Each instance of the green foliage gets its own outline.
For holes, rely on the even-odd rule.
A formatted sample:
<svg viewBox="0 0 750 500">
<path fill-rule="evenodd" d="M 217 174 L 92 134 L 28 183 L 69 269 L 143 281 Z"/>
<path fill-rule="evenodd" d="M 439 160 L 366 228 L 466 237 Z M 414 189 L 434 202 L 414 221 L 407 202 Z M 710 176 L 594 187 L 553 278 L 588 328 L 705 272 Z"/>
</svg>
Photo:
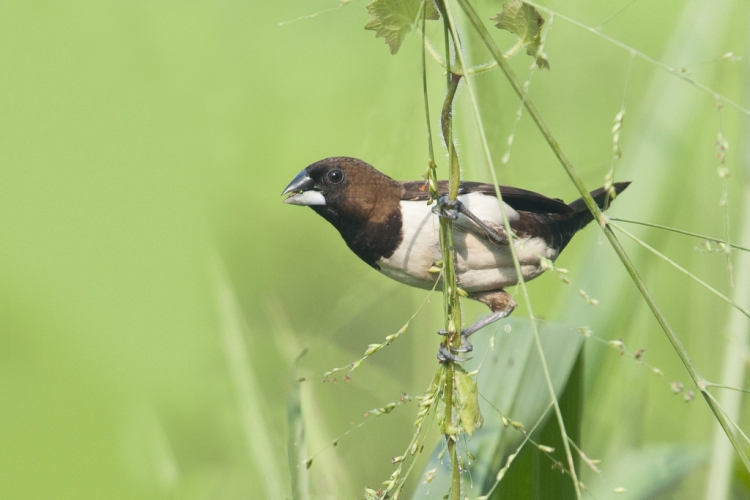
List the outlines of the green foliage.
<svg viewBox="0 0 750 500">
<path fill-rule="evenodd" d="M 541 34 L 544 23 L 544 19 L 534 7 L 520 0 L 514 0 L 511 2 L 505 3 L 501 12 L 491 20 L 496 21 L 496 28 L 503 29 L 509 31 L 517 36 L 519 44 L 525 47 L 527 54 L 533 57 L 536 63 L 539 68 L 549 69 L 549 62 L 546 55 L 541 50 Z"/>
<path fill-rule="evenodd" d="M 613 460 L 606 482 L 596 481 L 591 486 L 591 496 L 600 500 L 645 500 L 656 498 L 688 474 L 694 473 L 696 468 L 706 461 L 707 449 L 701 446 L 682 444 L 661 444 L 647 446 L 637 450 L 629 450 Z M 698 494 L 689 496 L 698 499 Z"/>
<path fill-rule="evenodd" d="M 439 19 L 439 13 L 433 0 L 376 0 L 366 6 L 371 17 L 364 29 L 376 31 L 376 37 L 383 37 L 392 54 L 397 53 L 405 37 L 413 28 L 424 7 L 426 19 L 435 20 Z"/>
<path fill-rule="evenodd" d="M 544 500 L 548 499 L 567 500 L 576 498 L 573 486 L 564 464 L 563 447 L 560 430 L 556 419 L 550 418 L 533 433 L 534 443 L 527 443 L 512 464 L 489 498 L 493 500 L 516 498 L 527 500 Z M 584 397 L 584 370 L 583 365 L 584 351 L 580 350 L 563 391 L 559 396 L 560 407 L 566 427 L 566 431 L 572 443 L 581 442 L 582 417 Z M 575 454 L 575 465 L 580 478 L 580 457 Z"/>
<path fill-rule="evenodd" d="M 466 372 L 462 366 L 458 365 L 455 369 L 455 386 L 458 396 L 458 404 L 460 411 L 460 420 L 462 429 L 471 437 L 475 431 L 481 428 L 483 420 L 479 405 L 478 392 L 478 388 L 476 380 Z"/>
<path fill-rule="evenodd" d="M 426 389 L 435 370 L 435 330 L 443 326 L 439 296 L 435 294 L 399 341 L 373 355 L 345 381 L 320 383 L 325 370 L 359 359 L 366 347 L 399 330 L 430 294 L 391 283 L 353 257 L 332 228 L 309 211 L 280 203 L 279 192 L 302 167 L 325 156 L 347 154 L 362 157 L 396 179 L 418 179 L 425 166 L 424 121 L 418 84 L 418 42 L 402 44 L 399 57 L 392 57 L 362 27 L 368 15 L 359 3 L 279 27 L 279 22 L 300 18 L 337 2 L 94 1 L 48 2 L 9 2 L 0 21 L 2 63 L 0 141 L 0 384 L 1 498 L 230 500 L 267 497 L 269 478 L 286 497 L 292 493 L 284 443 L 293 444 L 297 494 L 333 498 L 359 498 L 363 486 L 387 479 L 415 428 L 416 401 L 369 421 L 332 445 L 332 441 L 367 419 L 365 411 Z M 732 242 L 748 227 L 740 200 L 746 199 L 747 115 L 725 100 L 719 121 L 714 92 L 741 102 L 748 86 L 747 51 L 748 1 L 637 2 L 597 31 L 626 1 L 566 2 L 545 45 L 557 69 L 531 80 L 532 95 L 589 187 L 601 185 L 612 155 L 612 124 L 623 100 L 627 108 L 614 180 L 635 181 L 607 214 L 682 228 L 724 240 L 715 144 L 719 125 L 727 141 L 728 206 Z M 669 388 L 673 380 L 695 389 L 596 226 L 576 236 L 556 263 L 570 270 L 571 288 L 549 273 L 528 285 L 536 315 L 576 326 L 587 326 L 583 450 L 600 461 L 601 479 L 582 464 L 584 483 L 603 499 L 616 487 L 657 500 L 705 498 L 705 468 L 672 467 L 693 443 L 710 443 L 716 423 L 699 398 L 688 404 Z M 729 306 L 629 240 L 624 243 L 701 371 L 715 382 L 723 370 Z M 518 98 L 490 72 L 475 80 L 493 156 L 500 159 L 514 130 L 512 161 L 498 169 L 500 181 L 570 201 L 577 196 L 525 113 L 513 127 Z M 489 356 L 477 379 L 485 424 L 466 445 L 474 455 L 485 438 L 492 449 L 516 450 L 524 438 L 511 424 L 506 428 L 483 398 L 495 378 L 511 386 L 501 409 L 518 422 L 524 400 L 537 401 L 545 391 L 539 379 L 520 394 L 512 393 L 516 367 L 492 367 Z M 653 228 L 635 228 L 632 232 L 730 297 L 723 254 L 696 251 L 697 241 Z M 457 96 L 457 136 L 465 180 L 489 181 L 465 105 L 466 87 Z M 213 263 L 221 259 L 234 294 L 241 334 L 229 337 L 220 327 Z M 402 498 L 423 485 L 422 468 L 439 437 L 431 414 L 423 420 L 429 429 Z M 444 89 L 443 71 L 428 56 L 428 83 L 435 131 Z M 488 60 L 460 18 L 471 64 Z M 620 338 L 630 353 L 644 348 L 643 365 L 605 343 Z M 750 481 L 744 467 L 732 460 L 731 488 Z M 677 446 L 660 461 L 643 458 L 665 441 Z M 308 381 L 292 386 L 294 358 L 307 346 L 298 374 Z M 483 306 L 464 301 L 466 323 L 487 311 Z M 442 48 L 439 23 L 428 23 L 427 38 Z M 490 328 L 473 336 L 477 364 Z M 741 399 L 738 424 L 747 430 L 750 406 Z M 500 4 L 472 2 L 487 20 Z M 269 453 L 256 453 L 256 432 L 266 434 Z M 594 308 L 577 294 L 579 287 L 601 303 Z M 523 80 L 528 64 L 516 57 L 512 62 Z M 604 36 L 655 59 L 636 57 Z M 549 463 L 543 453 L 527 442 L 528 453 Z M 731 254 L 737 286 L 741 277 L 735 251 Z M 730 50 L 744 58 L 714 62 Z M 500 437 L 515 440 L 516 448 L 495 444 Z M 687 65 L 671 72 L 655 63 Z M 665 476 L 660 488 L 639 488 Z M 498 42 L 513 35 L 493 30 Z M 523 302 L 513 316 L 525 317 Z M 569 23 L 562 14 L 592 29 Z"/>
<path fill-rule="evenodd" d="M 463 364 L 470 371 L 480 367 L 477 382 L 481 396 L 479 403 L 485 422 L 483 427 L 459 448 L 460 453 L 469 452 L 474 458 L 464 458 L 469 472 L 463 475 L 464 493 L 473 498 L 487 493 L 500 472 L 504 475 L 525 436 L 525 430 L 531 431 L 550 416 L 550 397 L 544 388 L 544 374 L 528 321 L 520 318 L 509 318 L 505 327 L 491 337 L 488 331 L 473 338 L 475 358 Z M 577 358 L 583 337 L 570 329 L 549 323 L 542 323 L 540 332 L 543 348 L 548 360 L 549 370 L 558 396 L 562 393 Z M 444 444 L 438 443 L 425 467 L 413 499 L 431 498 L 438 499 L 447 491 L 450 472 L 449 464 L 440 457 Z M 423 479 L 431 469 L 438 469 L 431 482 L 427 483 Z"/>
</svg>

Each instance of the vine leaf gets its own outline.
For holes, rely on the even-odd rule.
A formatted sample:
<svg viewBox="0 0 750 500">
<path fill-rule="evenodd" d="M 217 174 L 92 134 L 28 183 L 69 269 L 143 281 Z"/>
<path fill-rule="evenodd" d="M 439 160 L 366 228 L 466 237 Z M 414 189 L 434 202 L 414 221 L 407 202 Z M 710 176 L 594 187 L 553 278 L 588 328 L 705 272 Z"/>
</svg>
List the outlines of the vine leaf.
<svg viewBox="0 0 750 500">
<path fill-rule="evenodd" d="M 514 1 L 503 4 L 503 10 L 491 21 L 496 21 L 496 28 L 503 29 L 509 31 L 517 36 L 520 44 L 526 47 L 527 54 L 535 58 L 536 63 L 539 68 L 550 68 L 547 56 L 540 50 L 541 44 L 541 31 L 544 23 L 544 19 L 534 7 L 520 0 L 514 0 Z"/>
<path fill-rule="evenodd" d="M 483 418 L 480 411 L 478 397 L 478 388 L 476 380 L 469 375 L 461 366 L 456 366 L 455 371 L 456 391 L 457 389 L 460 405 L 460 409 L 461 425 L 465 432 L 471 437 L 477 429 L 481 428 L 483 422 Z"/>
<path fill-rule="evenodd" d="M 411 31 L 414 24 L 421 15 L 423 3 L 426 10 L 426 20 L 439 20 L 439 13 L 433 0 L 376 0 L 366 6 L 371 18 L 365 26 L 365 30 L 376 31 L 376 37 L 383 37 L 389 47 L 392 54 L 396 54 L 406 35 Z"/>
</svg>

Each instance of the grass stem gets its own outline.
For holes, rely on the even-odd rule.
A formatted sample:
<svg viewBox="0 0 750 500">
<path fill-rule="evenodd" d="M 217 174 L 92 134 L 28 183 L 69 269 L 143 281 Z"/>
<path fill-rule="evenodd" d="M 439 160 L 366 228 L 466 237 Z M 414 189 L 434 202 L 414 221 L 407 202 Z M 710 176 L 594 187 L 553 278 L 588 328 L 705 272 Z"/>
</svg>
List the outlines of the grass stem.
<svg viewBox="0 0 750 500">
<path fill-rule="evenodd" d="M 537 351 L 540 358 L 547 388 L 550 395 L 562 438 L 563 445 L 577 499 L 581 500 L 581 491 L 575 468 L 575 462 L 568 441 L 568 437 L 558 399 L 555 392 L 542 346 L 537 324 L 533 312 L 528 292 L 515 248 L 512 232 L 507 214 L 503 207 L 502 196 L 500 192 L 489 146 L 479 110 L 479 105 L 467 74 L 467 85 L 489 171 L 490 171 L 503 218 L 503 223 L 509 238 L 509 245 L 518 281 L 528 308 Z M 456 57 L 463 68 L 468 67 L 450 10 L 446 7 L 445 15 L 448 20 L 456 49 Z M 461 6 L 473 24 L 482 23 L 477 19 L 472 19 L 469 11 L 476 14 L 466 0 L 458 0 Z M 498 64 L 504 72 L 509 66 L 502 53 L 498 49 L 497 54 L 493 54 Z"/>
</svg>

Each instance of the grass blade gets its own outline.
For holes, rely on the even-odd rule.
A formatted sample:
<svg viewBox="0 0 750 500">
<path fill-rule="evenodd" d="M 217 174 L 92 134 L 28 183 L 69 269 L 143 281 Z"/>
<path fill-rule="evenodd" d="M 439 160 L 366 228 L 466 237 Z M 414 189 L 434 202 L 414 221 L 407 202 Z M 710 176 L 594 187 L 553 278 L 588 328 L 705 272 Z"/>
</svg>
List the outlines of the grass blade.
<svg viewBox="0 0 750 500">
<path fill-rule="evenodd" d="M 221 268 L 216 274 L 217 305 L 219 313 L 220 331 L 231 377 L 234 382 L 242 429 L 245 437 L 248 454 L 264 477 L 266 498 L 282 498 L 286 492 L 282 460 L 276 453 L 276 447 L 271 438 L 274 432 L 262 410 L 267 407 L 263 400 L 259 384 L 251 367 L 244 335 L 245 327 L 237 301 L 228 279 Z"/>
<path fill-rule="evenodd" d="M 306 445 L 305 429 L 300 396 L 300 383 L 294 379 L 290 385 L 290 392 L 287 405 L 287 419 L 288 427 L 287 446 L 288 464 L 290 475 L 292 496 L 293 500 L 311 500 L 311 495 L 308 468 L 300 465 L 306 462 L 308 455 Z M 303 351 L 294 362 L 295 369 L 299 359 L 307 352 Z"/>
<path fill-rule="evenodd" d="M 566 500 L 575 498 L 575 489 L 566 474 L 561 474 L 558 464 L 563 462 L 553 462 L 554 452 L 546 455 L 533 446 L 527 446 L 511 468 L 505 480 L 499 484 L 499 488 L 490 496 L 490 500 L 498 500 L 506 498 L 522 498 L 530 500 L 542 500 L 547 499 Z M 581 434 L 581 422 L 583 398 L 583 350 L 581 350 L 571 372 L 564 390 L 558 399 L 569 439 L 574 442 L 580 442 Z M 549 419 L 534 438 L 539 443 L 557 450 L 562 450 L 561 434 L 555 419 Z M 575 454 L 575 466 L 578 471 L 580 462 L 579 456 Z"/>
</svg>

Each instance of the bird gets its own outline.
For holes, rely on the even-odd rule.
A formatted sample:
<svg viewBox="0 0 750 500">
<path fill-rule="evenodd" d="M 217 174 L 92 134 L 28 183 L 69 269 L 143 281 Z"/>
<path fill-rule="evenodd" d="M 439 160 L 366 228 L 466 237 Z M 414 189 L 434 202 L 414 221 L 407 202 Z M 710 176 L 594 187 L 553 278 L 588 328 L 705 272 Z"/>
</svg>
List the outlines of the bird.
<svg viewBox="0 0 750 500">
<path fill-rule="evenodd" d="M 457 200 L 452 201 L 447 198 L 448 181 L 438 181 L 439 200 L 430 207 L 430 194 L 425 181 L 396 181 L 360 159 L 342 156 L 328 158 L 312 163 L 295 176 L 283 191 L 284 203 L 309 207 L 336 228 L 351 251 L 367 264 L 384 275 L 404 284 L 424 289 L 442 288 L 440 273 L 431 272 L 442 260 L 439 236 L 439 218 L 446 217 L 453 219 L 453 238 L 457 284 L 470 298 L 488 306 L 491 313 L 460 332 L 461 346 L 447 347 L 441 343 L 437 357 L 442 362 L 467 360 L 456 354 L 472 351 L 468 337 L 483 327 L 509 316 L 516 306 L 515 299 L 504 289 L 519 283 L 503 219 L 503 210 L 510 224 L 512 239 L 524 281 L 532 280 L 549 268 L 544 259 L 554 262 L 576 233 L 594 219 L 582 198 L 567 204 L 558 199 L 515 187 L 499 186 L 502 202 L 498 200 L 494 184 L 460 181 Z M 611 191 L 603 187 L 590 193 L 599 208 L 605 210 L 613 197 Z M 615 196 L 628 187 L 629 181 L 612 184 Z"/>
</svg>

